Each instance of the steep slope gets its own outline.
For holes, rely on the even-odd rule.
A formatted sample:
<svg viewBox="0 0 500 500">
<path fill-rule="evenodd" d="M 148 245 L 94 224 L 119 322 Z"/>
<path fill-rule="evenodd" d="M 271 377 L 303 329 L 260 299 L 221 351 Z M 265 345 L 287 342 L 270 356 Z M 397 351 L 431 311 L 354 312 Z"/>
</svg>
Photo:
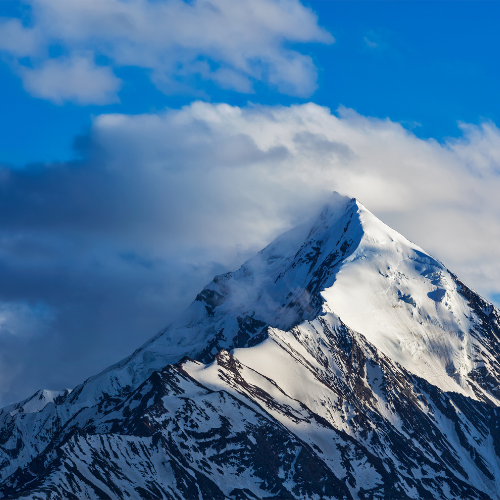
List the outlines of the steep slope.
<svg viewBox="0 0 500 500">
<path fill-rule="evenodd" d="M 184 365 L 185 370 L 198 380 L 212 388 L 228 387 L 258 403 L 304 441 L 310 444 L 337 475 L 345 480 L 354 497 L 409 498 L 497 498 L 500 492 L 498 450 L 492 445 L 497 438 L 498 412 L 487 405 L 454 393 L 447 394 L 423 380 L 411 374 L 382 354 L 362 336 L 349 329 L 335 316 L 329 313 L 286 332 L 272 329 L 268 340 L 252 348 L 235 350 L 234 354 L 224 351 L 218 354 L 216 362 L 207 366 L 193 362 Z M 352 438 L 358 448 L 348 453 L 348 437 Z"/>
<path fill-rule="evenodd" d="M 160 372 L 156 372 L 135 391 L 110 407 L 102 405 L 86 410 L 69 421 L 45 452 L 4 482 L 0 491 L 8 498 L 170 498 L 236 499 L 276 497 L 281 498 L 312 498 L 351 499 L 348 489 L 316 455 L 310 447 L 265 414 L 222 390 L 213 391 L 196 382 L 179 366 L 170 365 Z"/>
<path fill-rule="evenodd" d="M 481 398 L 496 399 L 496 386 L 478 381 L 471 373 L 483 367 L 495 380 L 499 380 L 500 366 L 495 360 L 500 350 L 499 311 L 466 288 L 441 264 L 418 247 L 378 220 L 356 200 L 336 196 L 315 220 L 285 233 L 235 272 L 216 277 L 200 294 L 179 320 L 128 358 L 78 387 L 69 397 L 73 407 L 91 404 L 104 393 L 113 395 L 137 386 L 153 371 L 186 355 L 207 362 L 221 349 L 247 346 L 264 339 L 267 325 L 286 330 L 306 319 L 311 319 L 321 312 L 323 304 L 353 329 L 362 333 L 380 350 L 423 378 L 433 377 L 434 383 L 444 390 L 453 390 Z M 488 345 L 482 344 L 485 329 L 488 333 Z"/>
<path fill-rule="evenodd" d="M 360 205 L 359 212 L 364 236 L 355 251 L 344 261 L 333 285 L 321 292 L 326 304 L 351 328 L 364 334 L 377 348 L 412 372 L 445 390 L 454 391 L 484 400 L 498 401 L 498 382 L 493 385 L 479 381 L 475 374 L 482 367 L 498 381 L 499 367 L 498 361 L 500 332 L 498 310 L 469 290 L 439 262 L 380 221 Z"/>
<path fill-rule="evenodd" d="M 205 288 L 177 321 L 127 358 L 71 391 L 55 394 L 44 392 L 0 411 L 0 491 L 9 498 L 48 498 L 52 495 L 97 498 L 189 498 L 196 491 L 204 498 L 397 498 L 500 498 L 499 475 L 500 313 L 428 254 L 374 217 L 359 202 L 336 195 L 316 219 L 282 235 L 234 273 L 218 276 Z M 253 452 L 246 436 L 271 440 L 267 458 Z M 223 422 L 220 415 L 236 417 Z M 263 476 L 270 463 L 276 464 Z"/>
<path fill-rule="evenodd" d="M 279 237 L 261 252 L 247 262 L 237 271 L 216 277 L 196 298 L 180 319 L 129 357 L 96 377 L 92 378 L 82 387 L 75 389 L 71 397 L 73 403 L 90 400 L 101 391 L 119 393 L 125 388 L 132 387 L 154 369 L 158 369 L 187 355 L 206 362 L 211 360 L 220 349 L 248 346 L 265 338 L 267 325 L 286 329 L 308 318 L 312 318 L 321 311 L 322 300 L 319 296 L 319 291 L 333 282 L 338 266 L 358 245 L 362 236 L 362 227 L 356 222 L 348 231 L 352 218 L 357 219 L 357 207 L 356 203 L 338 195 L 314 221 L 295 228 Z M 321 253 L 326 250 L 329 255 L 320 259 Z"/>
<path fill-rule="evenodd" d="M 199 295 L 180 320 L 129 358 L 75 391 L 71 396 L 72 403 L 89 399 L 101 390 L 119 392 L 142 381 L 147 374 L 185 355 L 207 362 L 221 349 L 249 346 L 265 338 L 267 325 L 286 330 L 306 319 L 312 319 L 324 309 L 336 314 L 351 328 L 364 334 L 377 348 L 412 372 L 432 382 L 443 390 L 452 390 L 484 400 L 498 401 L 496 397 L 500 379 L 500 334 L 499 311 L 466 287 L 439 262 L 377 219 L 357 201 L 336 197 L 313 223 L 306 224 L 284 234 L 235 272 L 216 277 Z"/>
<path fill-rule="evenodd" d="M 6 498 L 209 498 L 287 498 L 474 499 L 499 498 L 500 458 L 497 447 L 500 413 L 495 408 L 455 393 L 447 394 L 394 363 L 329 312 L 286 332 L 271 328 L 268 339 L 254 347 L 220 351 L 210 365 L 186 358 L 157 372 L 128 396 L 84 409 L 67 422 L 42 453 L 3 481 L 0 491 Z"/>
</svg>

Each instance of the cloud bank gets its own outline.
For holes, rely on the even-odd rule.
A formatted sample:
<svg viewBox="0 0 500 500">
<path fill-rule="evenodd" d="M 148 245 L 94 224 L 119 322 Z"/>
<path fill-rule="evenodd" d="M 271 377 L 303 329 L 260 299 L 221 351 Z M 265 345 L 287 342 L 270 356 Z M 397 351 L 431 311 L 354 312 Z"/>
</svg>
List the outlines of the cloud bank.
<svg viewBox="0 0 500 500">
<path fill-rule="evenodd" d="M 31 165 L 23 169 L 4 167 L 0 169 L 0 370 L 4 402 L 15 400 L 41 387 L 56 388 L 71 386 L 129 353 L 173 319 L 216 274 L 236 268 L 278 234 L 315 213 L 333 190 L 356 197 L 380 218 L 438 258 L 481 294 L 492 297 L 500 288 L 500 131 L 492 122 L 476 126 L 462 124 L 463 137 L 442 143 L 420 139 L 396 122 L 365 117 L 345 108 L 335 113 L 313 104 L 284 107 L 249 106 L 245 108 L 196 102 L 186 108 L 145 115 L 103 115 L 96 118 L 89 136 L 74 140 L 81 160 L 66 163 Z"/>
<path fill-rule="evenodd" d="M 316 15 L 297 0 L 30 0 L 23 0 L 27 8 L 24 19 L 5 18 L 0 21 L 0 50 L 11 62 L 23 79 L 25 89 L 33 95 L 58 103 L 73 101 L 82 104 L 104 104 L 116 101 L 120 82 L 112 71 L 122 67 L 138 67 L 146 70 L 157 87 L 167 93 L 188 92 L 199 80 L 213 82 L 223 88 L 251 94 L 255 82 L 263 82 L 282 93 L 299 96 L 309 96 L 316 89 L 316 69 L 312 59 L 294 47 L 304 43 L 334 43 L 334 37 L 318 25 Z"/>
</svg>

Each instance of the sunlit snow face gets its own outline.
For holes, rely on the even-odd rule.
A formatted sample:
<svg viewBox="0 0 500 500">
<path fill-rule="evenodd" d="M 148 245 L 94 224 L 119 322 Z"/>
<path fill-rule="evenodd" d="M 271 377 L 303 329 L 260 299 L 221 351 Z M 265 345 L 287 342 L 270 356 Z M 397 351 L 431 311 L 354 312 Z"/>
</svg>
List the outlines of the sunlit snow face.
<svg viewBox="0 0 500 500">
<path fill-rule="evenodd" d="M 333 286 L 321 293 L 329 310 L 336 313 L 349 327 L 361 333 L 380 350 L 409 370 L 445 390 L 458 391 L 476 397 L 466 378 L 476 366 L 473 361 L 475 348 L 470 337 L 470 331 L 474 326 L 474 319 L 466 299 L 460 295 L 458 286 L 445 267 L 421 249 L 375 218 L 371 213 L 362 208 L 360 219 L 365 233 L 358 248 L 342 267 Z"/>
</svg>

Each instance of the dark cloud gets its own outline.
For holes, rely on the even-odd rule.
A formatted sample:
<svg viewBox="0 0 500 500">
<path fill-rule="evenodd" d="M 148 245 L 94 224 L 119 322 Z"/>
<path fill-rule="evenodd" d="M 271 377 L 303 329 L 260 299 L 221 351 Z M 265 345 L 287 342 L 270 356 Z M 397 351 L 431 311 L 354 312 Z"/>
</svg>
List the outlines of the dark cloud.
<svg viewBox="0 0 500 500">
<path fill-rule="evenodd" d="M 251 253 L 265 243 L 282 223 L 261 224 L 265 209 L 252 197 L 261 195 L 244 181 L 253 177 L 248 169 L 270 168 L 287 160 L 291 154 L 284 145 L 276 145 L 262 150 L 247 133 L 216 133 L 205 121 L 193 120 L 184 125 L 175 122 L 176 113 L 146 123 L 97 126 L 89 136 L 76 138 L 75 146 L 83 158 L 75 162 L 29 165 L 24 168 L 3 167 L 0 171 L 0 276 L 0 346 L 4 355 L 0 360 L 0 380 L 4 379 L 2 403 L 18 400 L 41 388 L 70 387 L 128 354 L 171 321 L 215 275 L 239 266 Z"/>
</svg>

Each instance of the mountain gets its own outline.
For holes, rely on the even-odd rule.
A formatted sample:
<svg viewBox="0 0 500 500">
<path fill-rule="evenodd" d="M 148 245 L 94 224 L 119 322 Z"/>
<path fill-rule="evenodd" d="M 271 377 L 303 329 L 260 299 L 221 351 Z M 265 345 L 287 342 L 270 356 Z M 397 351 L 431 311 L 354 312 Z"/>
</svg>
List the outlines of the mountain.
<svg viewBox="0 0 500 500">
<path fill-rule="evenodd" d="M 235 272 L 218 276 L 201 292 L 179 319 L 128 357 L 70 391 L 39 391 L 32 398 L 0 410 L 0 494 L 2 498 L 49 499 L 70 498 L 219 499 L 375 499 L 500 499 L 500 311 L 469 288 L 429 254 L 381 222 L 358 201 L 335 195 L 318 217 L 282 235 Z"/>
</svg>

